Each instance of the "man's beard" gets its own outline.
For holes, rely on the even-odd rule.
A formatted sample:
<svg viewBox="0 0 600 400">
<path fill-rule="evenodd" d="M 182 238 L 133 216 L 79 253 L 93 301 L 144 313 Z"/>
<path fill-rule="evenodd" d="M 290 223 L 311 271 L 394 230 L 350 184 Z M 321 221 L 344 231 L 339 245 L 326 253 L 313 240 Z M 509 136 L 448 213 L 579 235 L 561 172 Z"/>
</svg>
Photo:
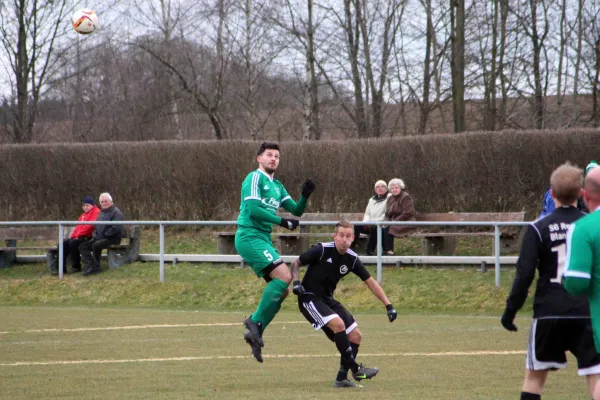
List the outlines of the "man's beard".
<svg viewBox="0 0 600 400">
<path fill-rule="evenodd" d="M 276 170 L 267 166 L 263 165 L 264 170 L 269 174 L 273 174 L 275 171 Z"/>
</svg>

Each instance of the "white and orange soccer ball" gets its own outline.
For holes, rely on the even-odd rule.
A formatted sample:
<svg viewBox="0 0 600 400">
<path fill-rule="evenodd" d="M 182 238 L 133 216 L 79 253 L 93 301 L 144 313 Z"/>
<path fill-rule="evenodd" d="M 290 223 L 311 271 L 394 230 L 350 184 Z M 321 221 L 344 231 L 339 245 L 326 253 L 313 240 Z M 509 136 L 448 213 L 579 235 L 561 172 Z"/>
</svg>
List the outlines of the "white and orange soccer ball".
<svg viewBox="0 0 600 400">
<path fill-rule="evenodd" d="M 90 9 L 85 8 L 76 11 L 72 17 L 72 23 L 73 27 L 78 33 L 86 35 L 91 33 L 95 31 L 99 26 L 98 22 L 98 18 L 95 12 Z"/>
</svg>

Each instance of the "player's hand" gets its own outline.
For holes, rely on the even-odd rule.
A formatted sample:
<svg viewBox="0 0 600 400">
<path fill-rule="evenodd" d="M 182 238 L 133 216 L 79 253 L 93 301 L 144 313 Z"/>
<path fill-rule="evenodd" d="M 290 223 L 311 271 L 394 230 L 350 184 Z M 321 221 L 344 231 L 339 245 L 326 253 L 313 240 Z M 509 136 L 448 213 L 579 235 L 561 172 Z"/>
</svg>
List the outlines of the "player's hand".
<svg viewBox="0 0 600 400">
<path fill-rule="evenodd" d="M 504 328 L 509 331 L 515 332 L 519 330 L 518 329 L 517 327 L 514 323 L 515 313 L 505 310 L 501 318 L 501 323 Z"/>
<path fill-rule="evenodd" d="M 299 220 L 295 219 L 291 219 L 281 218 L 281 221 L 280 226 L 281 226 L 292 231 L 296 229 L 297 228 L 299 224 Z"/>
<path fill-rule="evenodd" d="M 397 312 L 394 308 L 392 304 L 388 304 L 387 306 L 386 304 L 387 316 L 390 322 L 393 322 L 397 317 Z"/>
<path fill-rule="evenodd" d="M 305 289 L 301 283 L 300 281 L 294 281 L 293 284 L 293 293 L 298 296 L 303 294 L 305 293 Z"/>
<path fill-rule="evenodd" d="M 309 178 L 302 184 L 301 191 L 301 195 L 306 198 L 308 199 L 309 197 L 315 189 L 316 187 L 315 183 L 313 182 L 311 178 Z"/>
</svg>

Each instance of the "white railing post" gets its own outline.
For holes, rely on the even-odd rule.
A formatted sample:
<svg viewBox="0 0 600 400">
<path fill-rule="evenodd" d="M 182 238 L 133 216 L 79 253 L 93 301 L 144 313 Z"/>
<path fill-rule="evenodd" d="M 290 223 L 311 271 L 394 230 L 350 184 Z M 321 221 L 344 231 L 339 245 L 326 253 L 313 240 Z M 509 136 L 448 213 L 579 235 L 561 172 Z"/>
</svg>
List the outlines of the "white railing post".
<svg viewBox="0 0 600 400">
<path fill-rule="evenodd" d="M 160 223 L 159 228 L 160 233 L 159 238 L 159 255 L 160 259 L 159 263 L 160 273 L 160 283 L 164 283 L 165 279 L 164 266 L 164 225 Z"/>
<path fill-rule="evenodd" d="M 379 222 L 378 221 L 376 226 L 377 232 L 377 280 L 380 285 L 382 282 L 382 232 L 382 228 Z"/>
<path fill-rule="evenodd" d="M 59 224 L 59 231 L 58 250 L 57 254 L 58 260 L 57 258 L 58 265 L 57 263 L 59 274 L 59 279 L 62 280 L 64 276 L 64 272 L 63 257 L 64 257 L 63 252 L 64 254 L 63 246 L 64 228 L 62 224 Z"/>
<path fill-rule="evenodd" d="M 500 230 L 498 225 L 494 223 L 494 244 L 495 266 L 495 283 L 497 288 L 500 288 Z"/>
</svg>

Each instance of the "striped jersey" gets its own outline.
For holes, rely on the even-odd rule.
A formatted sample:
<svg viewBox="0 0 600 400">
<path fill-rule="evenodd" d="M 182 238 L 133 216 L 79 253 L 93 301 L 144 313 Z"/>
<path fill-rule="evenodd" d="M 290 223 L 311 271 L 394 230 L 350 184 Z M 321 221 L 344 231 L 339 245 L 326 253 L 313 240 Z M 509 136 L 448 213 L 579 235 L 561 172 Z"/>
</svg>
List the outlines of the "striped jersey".
<svg viewBox="0 0 600 400">
<path fill-rule="evenodd" d="M 248 200 L 256 200 L 260 201 L 260 206 L 268 212 L 275 215 L 281 206 L 286 200 L 291 198 L 282 184 L 259 169 L 249 173 L 242 183 L 241 194 L 240 213 L 237 221 L 239 230 L 246 228 L 259 230 L 269 234 L 272 232 L 272 222 L 262 221 L 251 217 L 247 204 Z"/>
</svg>

